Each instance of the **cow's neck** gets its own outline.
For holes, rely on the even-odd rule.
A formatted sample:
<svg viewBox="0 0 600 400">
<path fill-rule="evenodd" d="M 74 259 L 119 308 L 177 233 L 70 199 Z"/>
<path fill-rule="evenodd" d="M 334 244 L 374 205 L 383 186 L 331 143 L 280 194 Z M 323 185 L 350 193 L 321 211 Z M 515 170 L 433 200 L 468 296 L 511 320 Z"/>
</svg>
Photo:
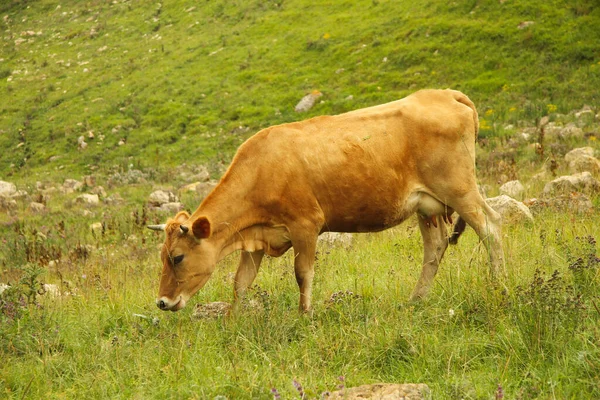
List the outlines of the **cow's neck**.
<svg viewBox="0 0 600 400">
<path fill-rule="evenodd" d="M 253 204 L 245 198 L 249 187 L 239 180 L 229 177 L 225 178 L 202 203 L 194 213 L 192 219 L 204 216 L 210 221 L 212 233 L 209 240 L 213 243 L 219 260 L 236 250 L 253 251 L 265 250 L 267 254 L 278 253 L 278 249 L 282 247 L 287 230 L 285 227 L 270 227 L 267 220 L 263 218 Z"/>
</svg>

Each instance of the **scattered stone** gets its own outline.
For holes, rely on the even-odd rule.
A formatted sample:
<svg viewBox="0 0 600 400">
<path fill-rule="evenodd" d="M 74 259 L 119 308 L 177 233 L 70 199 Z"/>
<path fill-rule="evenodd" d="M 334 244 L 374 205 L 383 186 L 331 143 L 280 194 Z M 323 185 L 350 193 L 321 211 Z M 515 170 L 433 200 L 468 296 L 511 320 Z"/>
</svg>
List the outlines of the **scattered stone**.
<svg viewBox="0 0 600 400">
<path fill-rule="evenodd" d="M 201 304 L 197 304 L 191 318 L 198 319 L 211 319 L 223 316 L 227 314 L 231 308 L 231 304 L 224 302 L 211 302 L 213 303 Z"/>
<path fill-rule="evenodd" d="M 519 30 L 522 30 L 526 28 L 535 24 L 535 22 L 533 21 L 524 21 L 520 23 L 519 24 L 517 27 Z"/>
<path fill-rule="evenodd" d="M 530 210 L 525 204 L 506 195 L 501 195 L 496 197 L 486 199 L 486 202 L 497 212 L 501 214 L 503 223 L 505 224 L 518 223 L 524 221 L 528 221 L 533 222 L 533 216 Z"/>
<path fill-rule="evenodd" d="M 79 190 L 83 187 L 83 183 L 79 181 L 72 179 L 66 179 L 63 184 L 62 187 L 62 192 L 66 194 L 72 193 Z"/>
<path fill-rule="evenodd" d="M 594 115 L 594 111 L 592 109 L 589 105 L 584 105 L 582 109 L 576 112 L 575 113 L 576 118 L 580 118 L 585 115 L 588 114 L 593 116 Z"/>
<path fill-rule="evenodd" d="M 106 198 L 107 196 L 107 194 L 105 190 L 102 186 L 96 186 L 98 187 L 94 187 L 91 191 L 92 194 L 96 194 L 97 195 L 101 198 Z"/>
<path fill-rule="evenodd" d="M 86 209 L 85 209 L 81 212 L 81 215 L 84 217 L 92 217 L 96 215 L 91 211 Z"/>
<path fill-rule="evenodd" d="M 102 233 L 104 229 L 102 222 L 95 222 L 90 225 L 90 230 L 93 234 L 98 235 L 102 234 Z"/>
<path fill-rule="evenodd" d="M 217 186 L 218 182 L 213 180 L 211 181 L 205 182 L 201 182 L 200 184 L 196 186 L 196 191 L 200 197 L 202 199 L 203 199 Z"/>
<path fill-rule="evenodd" d="M 15 200 L 24 201 L 29 200 L 30 198 L 28 193 L 24 190 L 17 190 L 17 192 L 12 194 L 10 197 Z"/>
<path fill-rule="evenodd" d="M 583 147 L 581 148 L 577 148 L 572 150 L 565 155 L 565 160 L 568 164 L 570 173 L 578 173 L 588 171 L 596 176 L 600 176 L 600 160 L 594 157 L 594 149 L 590 147 Z"/>
<path fill-rule="evenodd" d="M 333 247 L 339 247 L 348 248 L 352 246 L 353 240 L 353 235 L 350 233 L 326 232 L 323 232 L 318 238 L 318 242 L 326 244 Z"/>
<path fill-rule="evenodd" d="M 323 397 L 329 400 L 364 400 L 368 399 L 373 400 L 419 400 L 431 398 L 431 391 L 427 384 L 407 384 L 379 383 L 378 384 L 364 385 L 358 387 L 341 389 Z"/>
<path fill-rule="evenodd" d="M 82 204 L 88 206 L 95 206 L 99 205 L 100 202 L 99 197 L 97 194 L 83 194 L 78 196 L 75 200 L 75 203 Z"/>
<path fill-rule="evenodd" d="M 0 197 L 11 197 L 16 193 L 17 193 L 16 185 L 10 182 L 0 181 Z"/>
<path fill-rule="evenodd" d="M 182 186 L 179 190 L 180 193 L 195 192 L 197 192 L 197 186 L 201 184 L 202 183 L 198 181 L 196 182 Z"/>
<path fill-rule="evenodd" d="M 177 196 L 173 193 L 169 191 L 163 190 L 156 190 L 149 195 L 148 202 L 149 205 L 155 207 L 159 207 L 164 204 L 169 203 L 178 202 L 179 200 Z"/>
<path fill-rule="evenodd" d="M 580 193 L 573 193 L 569 194 L 561 195 L 553 198 L 543 199 L 534 198 L 526 200 L 524 203 L 529 207 L 533 214 L 537 214 L 546 209 L 550 209 L 554 211 L 563 212 L 567 211 L 568 212 L 578 214 L 588 214 L 594 212 L 594 205 L 589 197 Z"/>
<path fill-rule="evenodd" d="M 507 195 L 517 200 L 522 201 L 524 197 L 525 188 L 519 180 L 514 180 L 504 183 L 499 189 L 501 194 Z"/>
<path fill-rule="evenodd" d="M 314 90 L 309 94 L 303 97 L 298 103 L 295 107 L 295 111 L 298 112 L 305 112 L 311 109 L 314 105 L 317 99 L 322 96 L 321 92 L 317 90 Z"/>
<path fill-rule="evenodd" d="M 6 284 L 2 283 L 0 283 L 0 294 L 1 294 L 6 290 L 10 288 L 10 286 Z"/>
<path fill-rule="evenodd" d="M 15 210 L 17 207 L 17 202 L 13 199 L 5 197 L 0 196 L 0 211 L 6 211 L 6 212 Z"/>
<path fill-rule="evenodd" d="M 168 202 L 170 203 L 165 203 L 161 205 L 158 209 L 162 211 L 168 212 L 172 214 L 175 214 L 185 209 L 185 207 L 182 203 L 178 202 Z"/>
<path fill-rule="evenodd" d="M 91 175 L 86 175 L 88 176 L 84 176 L 83 180 L 83 184 L 88 187 L 94 187 L 96 184 L 96 180 L 95 176 Z"/>
<path fill-rule="evenodd" d="M 84 136 L 80 136 L 78 139 L 78 147 L 80 150 L 84 150 L 86 149 L 88 145 L 85 141 L 85 140 Z"/>
<path fill-rule="evenodd" d="M 54 298 L 62 296 L 59 287 L 55 284 L 43 284 L 42 289 L 42 293 L 40 294 L 47 295 Z"/>
<path fill-rule="evenodd" d="M 28 207 L 29 211 L 33 213 L 42 213 L 46 211 L 46 208 L 44 204 L 36 202 L 31 202 Z"/>
<path fill-rule="evenodd" d="M 125 201 L 124 200 L 118 193 L 115 193 L 103 199 L 103 200 L 105 204 L 110 205 L 116 205 L 121 204 Z"/>
<path fill-rule="evenodd" d="M 584 137 L 584 133 L 582 129 L 578 127 L 573 123 L 570 123 L 564 126 L 556 122 L 549 122 L 544 128 L 545 138 L 554 140 L 559 139 L 563 140 L 572 138 L 581 139 Z"/>
<path fill-rule="evenodd" d="M 583 172 L 568 176 L 562 176 L 546 184 L 542 194 L 544 198 L 560 195 L 568 195 L 574 192 L 578 192 L 586 194 L 591 194 L 600 191 L 600 182 L 593 177 L 589 171 Z"/>
</svg>

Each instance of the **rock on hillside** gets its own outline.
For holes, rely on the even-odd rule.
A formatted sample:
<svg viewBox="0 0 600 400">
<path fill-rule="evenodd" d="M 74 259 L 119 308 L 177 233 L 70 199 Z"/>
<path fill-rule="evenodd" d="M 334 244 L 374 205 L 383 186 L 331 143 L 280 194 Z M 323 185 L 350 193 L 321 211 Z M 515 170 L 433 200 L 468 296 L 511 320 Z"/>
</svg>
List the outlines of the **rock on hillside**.
<svg viewBox="0 0 600 400">
<path fill-rule="evenodd" d="M 595 176 L 600 176 L 600 160 L 594 157 L 594 149 L 590 147 L 583 147 L 574 149 L 567 153 L 564 158 L 568 164 L 570 173 L 578 173 L 588 171 Z"/>
<path fill-rule="evenodd" d="M 496 211 L 501 214 L 503 223 L 518 223 L 524 221 L 528 221 L 533 222 L 533 217 L 530 210 L 525 204 L 514 199 L 506 195 L 501 195 L 496 197 L 486 199 L 486 202 Z"/>
<path fill-rule="evenodd" d="M 525 188 L 519 180 L 514 180 L 504 183 L 499 189 L 501 194 L 507 195 L 517 200 L 523 200 L 524 196 Z"/>
<path fill-rule="evenodd" d="M 378 384 L 364 385 L 358 387 L 341 389 L 325 396 L 324 399 L 337 400 L 362 400 L 366 399 L 377 400 L 418 400 L 431 398 L 431 392 L 429 387 L 425 384 L 405 384 L 379 383 Z"/>
<path fill-rule="evenodd" d="M 562 176 L 546 184 L 542 192 L 543 197 L 549 197 L 555 195 L 568 195 L 574 192 L 589 194 L 600 192 L 600 182 L 593 177 L 590 172 L 584 172 L 568 176 Z"/>
<path fill-rule="evenodd" d="M 17 189 L 14 183 L 4 181 L 0 181 L 0 197 L 10 197 L 17 193 Z"/>
</svg>

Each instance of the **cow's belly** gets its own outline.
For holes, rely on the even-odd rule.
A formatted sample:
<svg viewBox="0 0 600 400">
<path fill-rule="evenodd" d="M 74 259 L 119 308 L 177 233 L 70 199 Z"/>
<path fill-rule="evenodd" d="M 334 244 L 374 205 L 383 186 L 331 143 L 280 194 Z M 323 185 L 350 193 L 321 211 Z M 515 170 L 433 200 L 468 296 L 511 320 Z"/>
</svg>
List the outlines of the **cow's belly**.
<svg viewBox="0 0 600 400">
<path fill-rule="evenodd" d="M 394 202 L 383 202 L 371 201 L 352 209 L 341 205 L 337 211 L 328 216 L 323 231 L 344 232 L 375 232 L 387 229 L 397 225 L 401 223 L 415 213 L 427 218 L 440 215 L 451 215 L 453 211 L 446 205 L 430 195 L 422 191 L 416 191 L 405 197 L 396 199 Z"/>
</svg>

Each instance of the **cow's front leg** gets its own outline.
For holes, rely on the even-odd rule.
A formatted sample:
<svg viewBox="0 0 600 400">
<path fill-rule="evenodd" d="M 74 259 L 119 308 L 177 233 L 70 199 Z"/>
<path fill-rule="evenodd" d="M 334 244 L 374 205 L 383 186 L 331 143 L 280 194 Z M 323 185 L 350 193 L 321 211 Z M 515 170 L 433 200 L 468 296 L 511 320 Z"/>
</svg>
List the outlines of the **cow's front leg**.
<svg viewBox="0 0 600 400">
<path fill-rule="evenodd" d="M 418 219 L 423 241 L 424 253 L 422 271 L 411 297 L 411 301 L 419 300 L 423 298 L 428 294 L 438 269 L 439 263 L 443 256 L 448 245 L 446 226 L 440 217 L 436 224 L 430 222 L 430 218 L 424 218 L 419 215 Z"/>
<path fill-rule="evenodd" d="M 314 265 L 316 249 L 317 236 L 315 234 L 315 237 L 310 239 L 305 239 L 298 242 L 294 243 L 295 262 L 294 263 L 295 275 L 300 291 L 300 297 L 299 308 L 300 312 L 306 312 L 310 311 L 312 294 L 312 285 L 314 274 Z"/>
<path fill-rule="evenodd" d="M 238 310 L 242 300 L 244 298 L 248 288 L 253 282 L 257 274 L 262 259 L 264 255 L 264 251 L 261 250 L 253 252 L 242 251 L 239 265 L 236 274 L 234 284 L 234 299 L 233 310 L 236 311 Z"/>
</svg>

